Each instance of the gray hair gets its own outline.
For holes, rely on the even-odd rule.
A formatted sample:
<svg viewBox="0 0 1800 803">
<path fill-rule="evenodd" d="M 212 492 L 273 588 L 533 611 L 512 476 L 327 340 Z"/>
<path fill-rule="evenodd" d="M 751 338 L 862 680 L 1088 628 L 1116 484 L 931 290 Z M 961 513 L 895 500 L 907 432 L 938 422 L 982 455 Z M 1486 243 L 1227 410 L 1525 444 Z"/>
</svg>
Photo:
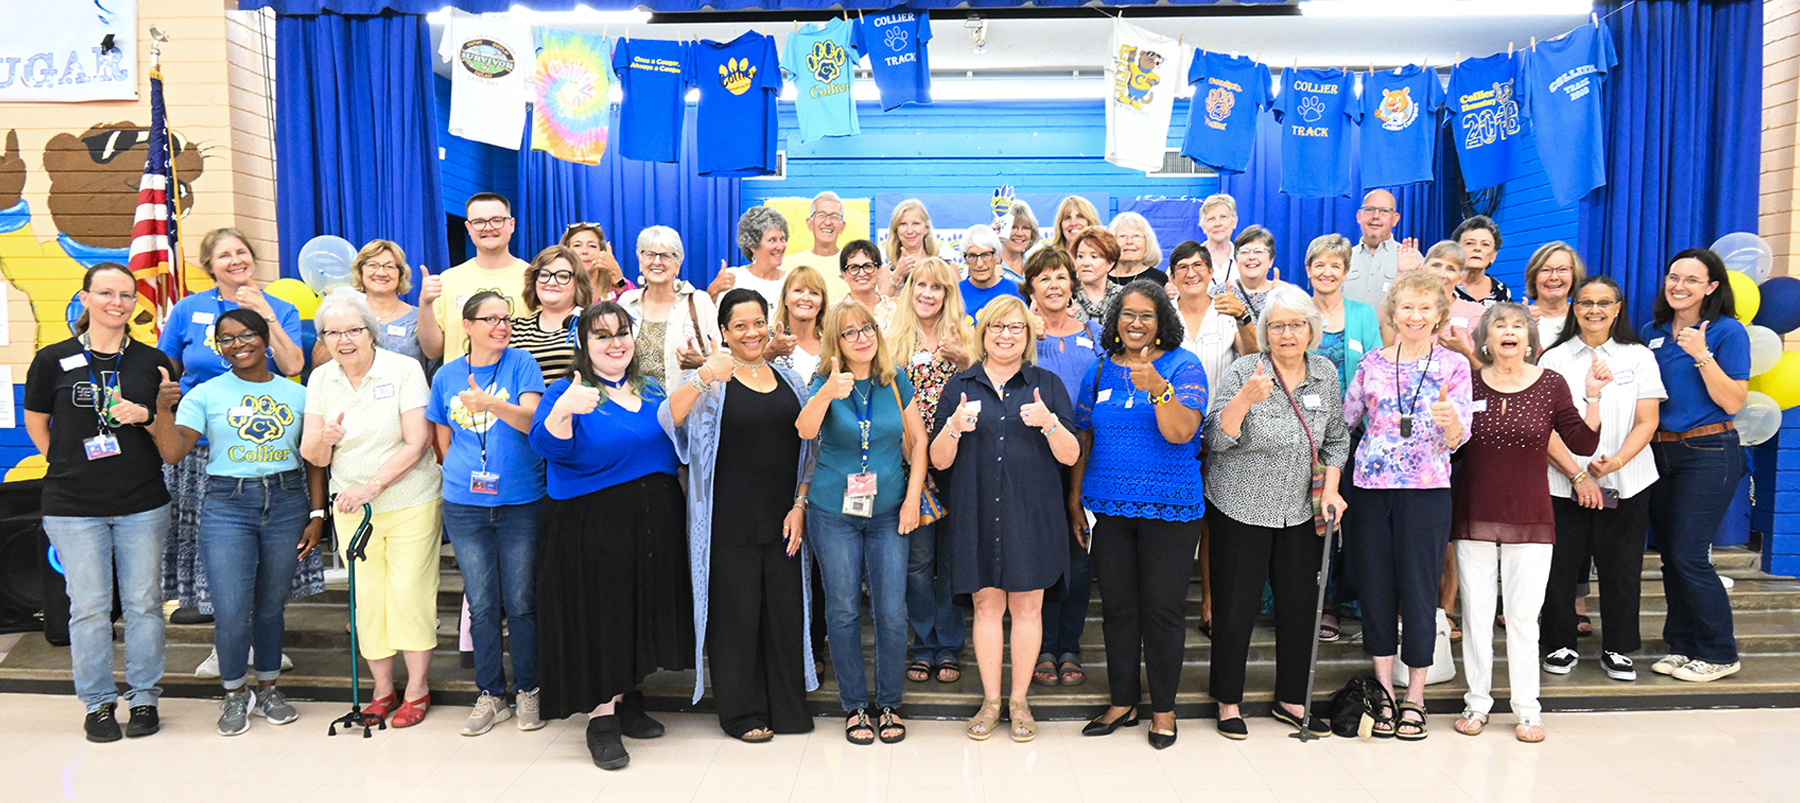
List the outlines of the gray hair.
<svg viewBox="0 0 1800 803">
<path fill-rule="evenodd" d="M 1488 351 L 1487 340 L 1491 327 L 1502 318 L 1516 319 L 1524 323 L 1528 338 L 1528 350 L 1524 358 L 1527 363 L 1536 364 L 1540 349 L 1540 334 L 1527 307 L 1515 302 L 1503 302 L 1490 307 L 1481 317 L 1472 335 L 1477 355 L 1484 363 L 1490 364 L 1494 362 L 1492 354 Z"/>
<path fill-rule="evenodd" d="M 964 234 L 961 247 L 964 253 L 972 246 L 984 246 L 998 254 L 1001 249 L 1001 243 L 998 236 L 990 226 L 977 224 L 969 227 Z"/>
<path fill-rule="evenodd" d="M 1307 249 L 1303 266 L 1310 266 L 1316 257 L 1325 254 L 1332 254 L 1338 256 L 1342 261 L 1345 268 L 1349 268 L 1352 252 L 1352 245 L 1346 237 L 1335 233 L 1330 233 L 1318 237 L 1312 240 Z"/>
<path fill-rule="evenodd" d="M 790 234 L 787 221 L 780 213 L 767 206 L 759 205 L 747 209 L 739 218 L 737 230 L 737 243 L 746 260 L 753 260 L 754 252 L 770 228 L 778 228 L 785 236 Z"/>
<path fill-rule="evenodd" d="M 1011 205 L 1007 214 L 1011 216 L 1013 220 L 1012 224 L 1013 228 L 1024 227 L 1030 231 L 1033 245 L 1040 239 L 1039 223 L 1030 205 L 1025 200 L 1016 200 Z"/>
<path fill-rule="evenodd" d="M 1117 238 L 1121 224 L 1137 226 L 1145 236 L 1144 256 L 1141 262 L 1146 268 L 1154 268 L 1161 263 L 1163 254 L 1154 230 L 1144 216 L 1135 212 L 1122 212 L 1115 216 L 1107 228 Z"/>
<path fill-rule="evenodd" d="M 1459 243 L 1453 240 L 1442 240 L 1430 247 L 1424 257 L 1424 261 L 1428 262 L 1434 259 L 1450 259 L 1460 266 L 1466 265 L 1466 253 Z"/>
<path fill-rule="evenodd" d="M 1307 347 L 1308 351 L 1318 348 L 1322 340 L 1324 320 L 1310 296 L 1296 286 L 1285 282 L 1277 282 L 1267 293 L 1264 308 L 1258 317 L 1256 335 L 1259 350 L 1265 353 L 1269 352 L 1271 347 L 1268 335 L 1269 319 L 1277 309 L 1300 313 L 1305 317 L 1310 328 L 1310 339 Z"/>
<path fill-rule="evenodd" d="M 1237 205 L 1234 197 L 1223 192 L 1206 197 L 1202 203 L 1200 211 L 1201 218 L 1205 216 L 1210 209 L 1216 206 L 1225 206 L 1233 216 L 1237 216 Z"/>
<path fill-rule="evenodd" d="M 637 239 L 636 250 L 640 256 L 655 248 L 661 248 L 666 249 L 675 254 L 678 262 L 684 255 L 684 251 L 679 233 L 671 227 L 659 225 L 654 225 L 641 230 Z"/>
<path fill-rule="evenodd" d="M 314 314 L 315 327 L 330 318 L 348 313 L 357 316 L 368 330 L 375 347 L 385 347 L 385 331 L 379 320 L 368 304 L 364 293 L 347 286 L 340 286 L 335 288 L 321 301 Z"/>
<path fill-rule="evenodd" d="M 813 198 L 809 206 L 809 213 L 817 212 L 819 203 L 823 201 L 834 201 L 842 204 L 841 198 L 833 191 L 827 190 L 819 193 Z"/>
</svg>

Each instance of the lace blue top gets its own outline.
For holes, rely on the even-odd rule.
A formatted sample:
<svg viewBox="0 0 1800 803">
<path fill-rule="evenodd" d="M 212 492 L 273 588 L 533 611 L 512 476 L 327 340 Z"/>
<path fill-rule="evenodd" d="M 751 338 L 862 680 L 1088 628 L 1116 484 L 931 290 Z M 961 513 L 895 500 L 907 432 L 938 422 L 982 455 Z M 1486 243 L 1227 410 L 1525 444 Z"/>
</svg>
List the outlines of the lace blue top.
<svg viewBox="0 0 1800 803">
<path fill-rule="evenodd" d="M 1191 522 L 1202 518 L 1205 510 L 1199 455 L 1202 441 L 1198 433 L 1185 444 L 1170 444 L 1158 429 L 1154 409 L 1147 393 L 1133 387 L 1128 370 L 1109 358 L 1100 360 L 1097 371 L 1088 371 L 1076 396 L 1076 426 L 1092 432 L 1093 440 L 1085 471 L 1082 490 L 1084 504 L 1096 514 Z M 1165 353 L 1153 363 L 1158 372 L 1174 386 L 1175 403 L 1203 413 L 1207 408 L 1208 389 L 1203 366 L 1191 352 L 1178 348 Z"/>
</svg>

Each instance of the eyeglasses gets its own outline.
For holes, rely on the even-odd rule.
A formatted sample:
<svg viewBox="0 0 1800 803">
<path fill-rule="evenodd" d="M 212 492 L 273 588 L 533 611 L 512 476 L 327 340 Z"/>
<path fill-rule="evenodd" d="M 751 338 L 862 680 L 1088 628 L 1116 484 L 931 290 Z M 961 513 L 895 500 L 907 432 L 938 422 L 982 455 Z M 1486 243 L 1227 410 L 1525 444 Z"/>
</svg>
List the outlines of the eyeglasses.
<svg viewBox="0 0 1800 803">
<path fill-rule="evenodd" d="M 1127 233 L 1120 233 L 1115 235 L 1115 240 L 1122 242 L 1126 241 L 1141 242 L 1147 238 L 1142 233 L 1132 232 Z"/>
<path fill-rule="evenodd" d="M 564 285 L 571 283 L 574 279 L 575 275 L 572 271 L 564 270 L 558 271 L 540 271 L 536 277 L 536 281 L 541 284 Z"/>
<path fill-rule="evenodd" d="M 840 338 L 847 341 L 858 341 L 873 338 L 877 332 L 877 327 L 873 324 L 866 324 L 860 328 L 846 329 L 840 333 Z"/>
<path fill-rule="evenodd" d="M 844 265 L 842 272 L 847 275 L 860 275 L 871 274 L 877 270 L 878 266 L 872 262 L 858 262 Z"/>
<path fill-rule="evenodd" d="M 365 326 L 360 326 L 339 330 L 324 330 L 319 332 L 319 336 L 323 339 L 328 340 L 340 340 L 348 338 L 354 339 L 370 332 L 369 328 Z"/>
<path fill-rule="evenodd" d="M 1361 206 L 1358 211 L 1362 213 L 1373 214 L 1391 214 L 1397 211 L 1391 207 L 1365 206 Z"/>
<path fill-rule="evenodd" d="M 628 329 L 622 329 L 616 332 L 610 332 L 602 330 L 590 330 L 589 335 L 590 344 L 595 345 L 605 346 L 615 339 L 628 339 L 632 337 L 632 332 Z"/>
<path fill-rule="evenodd" d="M 1665 283 L 1671 285 L 1684 285 L 1691 288 L 1704 286 L 1709 283 L 1708 279 L 1693 277 L 1681 277 L 1675 274 L 1671 273 L 1665 277 Z"/>
<path fill-rule="evenodd" d="M 641 261 L 652 263 L 659 262 L 666 262 L 673 263 L 678 262 L 680 258 L 680 254 L 669 252 L 657 252 L 641 251 L 639 254 Z"/>
<path fill-rule="evenodd" d="M 1305 321 L 1292 321 L 1288 322 L 1270 322 L 1267 327 L 1270 334 L 1284 334 L 1290 332 L 1299 333 L 1310 328 L 1310 323 Z"/>
<path fill-rule="evenodd" d="M 380 263 L 370 262 L 363 265 L 364 269 L 373 273 L 399 273 L 400 269 L 397 264 L 389 263 Z"/>
<path fill-rule="evenodd" d="M 1128 311 L 1121 311 L 1118 315 L 1118 323 L 1122 325 L 1133 323 L 1155 323 L 1158 317 L 1157 313 L 1153 312 L 1145 313 L 1136 313 Z"/>
<path fill-rule="evenodd" d="M 491 327 L 508 326 L 512 325 L 512 320 L 509 316 L 499 315 L 490 315 L 486 316 L 464 319 L 470 322 L 477 322 L 484 323 Z"/>
<path fill-rule="evenodd" d="M 509 221 L 514 219 L 510 216 L 504 216 L 491 218 L 471 220 L 467 221 L 467 225 L 474 229 L 481 230 L 491 229 L 496 230 L 501 228 Z"/>
<path fill-rule="evenodd" d="M 808 218 L 823 220 L 824 221 L 841 223 L 845 220 L 844 215 L 837 213 L 829 213 L 813 212 Z"/>
<path fill-rule="evenodd" d="M 566 225 L 565 229 L 565 233 L 578 230 L 592 230 L 596 232 L 603 231 L 603 227 L 600 224 L 591 222 L 577 222 Z M 604 241 L 604 236 L 600 238 Z"/>
<path fill-rule="evenodd" d="M 90 296 L 102 304 L 108 304 L 118 301 L 135 302 L 138 295 L 134 292 L 92 291 L 88 291 Z"/>
<path fill-rule="evenodd" d="M 1185 261 L 1171 265 L 1171 274 L 1173 275 L 1185 272 L 1197 272 L 1210 269 L 1210 265 L 1199 259 L 1189 261 Z"/>
<path fill-rule="evenodd" d="M 996 257 L 995 252 L 979 253 L 973 253 L 965 252 L 965 261 L 969 263 L 986 262 L 992 262 Z"/>
<path fill-rule="evenodd" d="M 1269 248 L 1260 246 L 1248 246 L 1237 249 L 1237 256 L 1254 256 L 1267 257 L 1272 253 Z"/>
<path fill-rule="evenodd" d="M 1028 328 L 1026 323 L 1013 323 L 1009 324 L 997 323 L 991 323 L 986 328 L 988 333 L 993 335 L 1010 334 L 1015 336 L 1024 334 Z"/>
<path fill-rule="evenodd" d="M 254 343 L 260 339 L 260 335 L 253 332 L 246 332 L 238 335 L 224 336 L 215 336 L 214 341 L 215 345 L 222 348 L 229 348 L 241 344 L 249 345 Z"/>
<path fill-rule="evenodd" d="M 1566 266 L 1558 266 L 1556 267 L 1547 267 L 1540 269 L 1540 275 L 1573 275 L 1573 268 Z"/>
<path fill-rule="evenodd" d="M 1612 300 L 1598 301 L 1592 300 L 1574 301 L 1574 306 L 1578 308 L 1590 310 L 1607 310 L 1620 303 Z"/>
</svg>

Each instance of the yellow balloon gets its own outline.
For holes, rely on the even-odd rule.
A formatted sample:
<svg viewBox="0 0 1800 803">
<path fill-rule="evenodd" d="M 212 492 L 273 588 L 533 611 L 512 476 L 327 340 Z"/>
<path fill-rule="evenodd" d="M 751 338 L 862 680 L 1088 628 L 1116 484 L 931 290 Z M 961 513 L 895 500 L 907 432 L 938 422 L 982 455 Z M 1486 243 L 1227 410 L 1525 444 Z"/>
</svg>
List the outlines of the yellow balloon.
<svg viewBox="0 0 1800 803">
<path fill-rule="evenodd" d="M 1800 351 L 1784 352 L 1773 369 L 1750 379 L 1750 389 L 1769 395 L 1784 409 L 1800 405 Z"/>
<path fill-rule="evenodd" d="M 1760 291 L 1752 277 L 1737 271 L 1728 271 L 1729 282 L 1733 293 L 1738 319 L 1745 324 L 1752 322 L 1760 307 Z"/>
<path fill-rule="evenodd" d="M 287 278 L 278 280 L 264 288 L 265 293 L 294 305 L 297 309 L 301 320 L 311 320 L 322 299 L 310 288 L 299 279 Z"/>
</svg>

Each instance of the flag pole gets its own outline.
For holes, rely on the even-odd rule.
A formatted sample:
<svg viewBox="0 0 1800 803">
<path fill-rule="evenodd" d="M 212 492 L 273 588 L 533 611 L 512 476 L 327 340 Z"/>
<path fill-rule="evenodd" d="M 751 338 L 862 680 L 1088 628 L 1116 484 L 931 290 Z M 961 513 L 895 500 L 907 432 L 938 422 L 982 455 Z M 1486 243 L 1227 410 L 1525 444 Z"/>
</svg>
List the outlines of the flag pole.
<svg viewBox="0 0 1800 803">
<path fill-rule="evenodd" d="M 180 186 L 173 130 L 167 127 L 165 114 L 166 147 L 168 154 L 170 185 L 168 192 L 173 216 L 169 222 L 168 246 L 171 259 L 164 298 L 165 311 L 173 306 L 174 302 L 189 294 L 185 273 L 185 256 L 179 242 L 179 219 L 183 211 L 179 191 Z M 160 69 L 161 45 L 169 41 L 168 36 L 159 27 L 151 26 L 149 33 L 151 40 L 151 77 L 164 82 Z"/>
</svg>

